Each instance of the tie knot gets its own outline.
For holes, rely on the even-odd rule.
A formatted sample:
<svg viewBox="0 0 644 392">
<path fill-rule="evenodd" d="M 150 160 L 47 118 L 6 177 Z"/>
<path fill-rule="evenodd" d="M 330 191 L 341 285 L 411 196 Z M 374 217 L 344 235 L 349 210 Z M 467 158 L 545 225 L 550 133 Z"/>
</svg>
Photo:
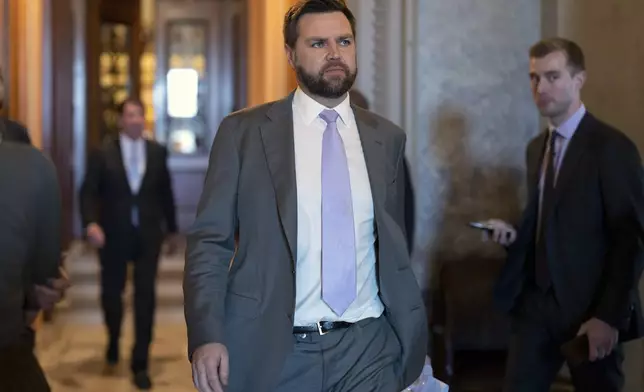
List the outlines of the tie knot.
<svg viewBox="0 0 644 392">
<path fill-rule="evenodd" d="M 559 136 L 560 136 L 557 130 L 556 129 L 552 129 L 550 133 L 550 141 L 549 139 L 550 145 L 553 149 L 554 148 L 556 144 L 556 142 Z"/>
<path fill-rule="evenodd" d="M 320 119 L 321 118 L 328 124 L 336 123 L 337 119 L 339 115 L 335 110 L 329 109 L 324 109 L 319 115 Z"/>
</svg>

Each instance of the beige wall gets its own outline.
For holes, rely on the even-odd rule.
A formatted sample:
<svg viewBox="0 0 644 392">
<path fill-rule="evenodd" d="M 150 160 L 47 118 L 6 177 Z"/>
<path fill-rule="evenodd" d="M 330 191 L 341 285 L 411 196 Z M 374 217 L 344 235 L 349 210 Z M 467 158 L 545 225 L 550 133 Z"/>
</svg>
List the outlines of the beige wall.
<svg viewBox="0 0 644 392">
<path fill-rule="evenodd" d="M 0 0 L 0 71 L 2 72 L 4 79 L 9 79 L 8 58 L 7 59 L 8 51 L 8 45 L 10 41 L 8 26 L 8 16 L 5 8 L 8 0 Z M 11 100 L 7 97 L 2 108 L 0 108 L 0 115 L 5 115 L 9 101 Z M 9 91 L 8 86 L 4 86 L 4 94 L 8 94 Z"/>
<path fill-rule="evenodd" d="M 10 117 L 25 124 L 29 130 L 32 141 L 39 148 L 42 143 L 42 96 L 43 74 L 42 64 L 43 42 L 43 20 L 44 0 L 9 0 L 9 14 L 11 22 L 11 38 L 9 54 L 10 66 L 10 78 L 9 82 L 10 98 Z"/>
<path fill-rule="evenodd" d="M 293 74 L 288 65 L 284 51 L 282 31 L 282 26 L 285 13 L 296 0 L 248 0 L 249 27 L 248 58 L 248 106 L 253 106 L 284 97 L 295 85 Z"/>
<path fill-rule="evenodd" d="M 644 2 L 637 0 L 624 0 L 617 2 L 609 2 L 601 0 L 585 0 L 582 7 L 581 2 L 571 0 L 558 0 L 558 34 L 573 39 L 581 45 L 587 56 L 588 82 L 584 90 L 584 99 L 590 110 L 628 134 L 638 145 L 641 151 L 644 151 L 644 133 L 642 129 L 644 117 L 644 37 L 642 23 L 644 19 Z"/>
</svg>

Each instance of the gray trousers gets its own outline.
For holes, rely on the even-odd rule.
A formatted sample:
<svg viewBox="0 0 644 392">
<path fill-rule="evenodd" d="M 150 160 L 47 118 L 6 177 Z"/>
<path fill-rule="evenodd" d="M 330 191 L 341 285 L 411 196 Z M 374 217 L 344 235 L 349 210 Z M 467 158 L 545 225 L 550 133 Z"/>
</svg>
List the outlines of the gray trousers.
<svg viewBox="0 0 644 392">
<path fill-rule="evenodd" d="M 318 333 L 294 335 L 296 340 L 292 354 L 287 358 L 276 392 L 400 392 L 403 388 L 395 370 L 399 367 L 401 349 L 398 340 L 391 326 L 385 317 L 366 319 L 358 322 L 346 329 L 333 330 L 321 337 Z"/>
<path fill-rule="evenodd" d="M 508 356 L 504 391 L 511 392 L 517 391 L 526 392 L 548 392 L 564 362 L 564 358 L 560 350 L 561 345 L 575 336 L 581 323 L 568 322 L 566 315 L 560 308 L 552 291 L 544 293 L 533 287 L 528 286 L 517 311 L 512 320 L 512 331 Z M 622 365 L 624 357 L 622 348 L 619 344 L 609 356 L 595 362 L 588 362 L 578 365 L 569 364 L 572 381 L 576 392 L 618 392 L 623 390 L 624 380 Z"/>
</svg>

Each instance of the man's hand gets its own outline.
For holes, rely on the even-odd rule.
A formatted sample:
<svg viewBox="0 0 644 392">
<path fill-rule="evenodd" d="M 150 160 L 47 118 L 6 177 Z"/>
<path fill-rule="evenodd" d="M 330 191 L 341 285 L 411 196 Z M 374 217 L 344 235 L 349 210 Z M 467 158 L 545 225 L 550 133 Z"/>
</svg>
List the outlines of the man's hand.
<svg viewBox="0 0 644 392">
<path fill-rule="evenodd" d="M 517 234 L 513 226 L 501 220 L 497 219 L 492 219 L 485 222 L 484 223 L 488 225 L 493 229 L 492 236 L 493 241 L 499 244 L 505 246 L 509 246 L 513 244 L 516 239 Z M 488 234 L 486 230 L 486 235 L 485 239 L 488 240 Z"/>
<path fill-rule="evenodd" d="M 40 312 L 40 310 L 26 310 L 24 314 L 25 324 L 26 326 L 31 327 L 38 316 Z"/>
<path fill-rule="evenodd" d="M 102 248 L 105 244 L 105 236 L 103 231 L 101 227 L 96 223 L 90 223 L 87 227 L 86 232 L 87 238 L 91 245 L 97 248 Z"/>
<path fill-rule="evenodd" d="M 587 335 L 589 342 L 589 360 L 592 361 L 600 360 L 609 355 L 616 346 L 618 339 L 618 331 L 603 321 L 596 318 L 593 318 L 582 325 L 577 335 Z"/>
<path fill-rule="evenodd" d="M 192 372 L 194 385 L 199 392 L 224 392 L 223 386 L 228 385 L 229 367 L 228 352 L 224 345 L 217 343 L 210 343 L 197 348 L 193 354 L 192 361 Z"/>
<path fill-rule="evenodd" d="M 66 290 L 70 287 L 70 283 L 66 276 L 62 275 L 60 278 L 50 279 L 47 285 L 34 285 L 35 293 L 38 305 L 43 310 L 49 310 L 53 309 L 54 305 L 60 301 Z"/>
<path fill-rule="evenodd" d="M 176 234 L 170 234 L 166 239 L 166 246 L 165 253 L 168 255 L 173 255 L 177 254 L 179 248 L 180 242 L 180 237 Z"/>
</svg>

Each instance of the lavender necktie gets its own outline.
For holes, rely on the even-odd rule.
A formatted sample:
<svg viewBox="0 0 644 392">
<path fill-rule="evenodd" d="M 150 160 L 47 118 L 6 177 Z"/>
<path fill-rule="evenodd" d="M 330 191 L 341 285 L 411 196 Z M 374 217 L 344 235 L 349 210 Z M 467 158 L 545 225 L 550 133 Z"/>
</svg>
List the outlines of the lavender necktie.
<svg viewBox="0 0 644 392">
<path fill-rule="evenodd" d="M 338 113 L 334 110 L 327 110 L 321 111 L 320 116 L 327 124 L 323 137 L 322 156 L 322 298 L 337 315 L 342 315 L 354 300 L 356 296 L 356 265 L 353 211 L 348 164 L 343 142 L 337 128 Z"/>
</svg>

